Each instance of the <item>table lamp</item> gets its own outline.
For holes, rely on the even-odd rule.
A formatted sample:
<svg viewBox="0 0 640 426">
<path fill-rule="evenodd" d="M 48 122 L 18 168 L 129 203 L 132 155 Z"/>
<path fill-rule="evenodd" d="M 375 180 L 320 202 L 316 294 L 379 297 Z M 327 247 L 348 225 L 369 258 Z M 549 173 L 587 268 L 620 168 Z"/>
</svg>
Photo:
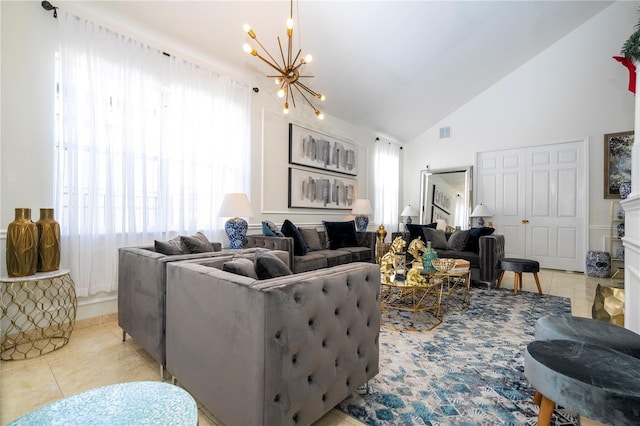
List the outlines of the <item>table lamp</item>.
<svg viewBox="0 0 640 426">
<path fill-rule="evenodd" d="M 370 201 L 367 199 L 356 199 L 353 205 L 352 212 L 355 216 L 355 222 L 358 232 L 365 232 L 367 228 L 369 221 L 368 215 L 373 213 L 372 207 Z"/>
<path fill-rule="evenodd" d="M 478 225 L 482 227 L 485 224 L 484 217 L 491 217 L 493 214 L 489 208 L 485 206 L 481 203 L 481 204 L 477 205 L 471 214 L 470 217 L 478 217 L 478 222 L 477 220 Z"/>
<path fill-rule="evenodd" d="M 225 230 L 229 239 L 231 249 L 239 249 L 243 248 L 243 242 L 248 229 L 248 223 L 240 217 L 252 217 L 253 213 L 246 193 L 228 193 L 224 195 L 221 207 L 218 216 L 221 217 L 231 217 L 225 224 Z"/>
<path fill-rule="evenodd" d="M 403 210 L 400 215 L 402 217 L 406 217 L 405 223 L 407 224 L 411 224 L 412 222 L 411 216 L 417 216 L 418 212 L 411 205 L 407 205 Z"/>
</svg>

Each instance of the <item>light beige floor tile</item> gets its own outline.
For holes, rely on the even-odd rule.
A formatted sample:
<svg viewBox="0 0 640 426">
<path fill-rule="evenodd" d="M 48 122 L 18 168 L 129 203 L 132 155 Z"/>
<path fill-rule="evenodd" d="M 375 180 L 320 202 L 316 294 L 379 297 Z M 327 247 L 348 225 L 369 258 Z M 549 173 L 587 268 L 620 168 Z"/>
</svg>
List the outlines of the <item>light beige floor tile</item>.
<svg viewBox="0 0 640 426">
<path fill-rule="evenodd" d="M 158 364 L 130 336 L 122 343 L 122 331 L 117 324 L 116 316 L 105 316 L 94 322 L 88 321 L 83 324 L 96 324 L 74 330 L 69 343 L 61 349 L 34 359 L 0 363 L 0 408 L 2 412 L 0 420 L 5 423 L 55 400 L 96 387 L 129 381 L 144 380 L 160 381 Z M 583 274 L 542 269 L 539 273 L 543 293 L 571 298 L 573 315 L 591 317 L 591 308 L 598 283 L 606 285 L 610 280 L 587 277 Z M 340 411 L 334 409 L 317 421 L 314 426 L 359 426 L 363 424 Z M 199 405 L 199 423 L 204 426 L 225 426 L 203 406 Z M 523 274 L 523 291 L 538 292 L 532 274 Z M 514 274 L 508 271 L 503 277 L 502 288 L 512 291 Z M 583 426 L 600 426 L 600 423 L 581 418 Z"/>
</svg>

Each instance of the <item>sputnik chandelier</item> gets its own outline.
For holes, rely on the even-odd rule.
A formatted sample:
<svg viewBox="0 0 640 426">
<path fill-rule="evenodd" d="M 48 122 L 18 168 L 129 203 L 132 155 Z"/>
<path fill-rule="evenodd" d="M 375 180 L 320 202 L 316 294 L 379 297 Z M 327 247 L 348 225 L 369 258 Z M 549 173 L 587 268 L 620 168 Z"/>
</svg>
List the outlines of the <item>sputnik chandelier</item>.
<svg viewBox="0 0 640 426">
<path fill-rule="evenodd" d="M 308 98 L 307 94 L 324 101 L 325 96 L 316 92 L 300 81 L 303 78 L 312 78 L 312 75 L 302 75 L 300 72 L 302 66 L 309 63 L 312 59 L 311 55 L 300 57 L 302 49 L 298 50 L 297 54 L 293 58 L 292 51 L 293 19 L 293 0 L 291 0 L 290 15 L 287 21 L 287 28 L 288 46 L 286 60 L 280 38 L 281 37 L 277 37 L 279 47 L 281 55 L 282 65 L 277 61 L 273 57 L 258 39 L 255 33 L 249 25 L 245 24 L 244 29 L 248 34 L 260 47 L 269 58 L 263 57 L 258 51 L 248 44 L 244 44 L 243 48 L 245 52 L 257 57 L 263 61 L 272 68 L 277 71 L 278 75 L 267 75 L 267 77 L 275 79 L 275 83 L 280 86 L 278 93 L 278 97 L 285 98 L 283 113 L 288 115 L 289 109 L 289 99 L 291 99 L 292 105 L 296 107 L 294 92 L 294 88 L 299 94 L 314 111 L 316 116 L 320 119 L 324 118 L 323 114 L 316 108 Z"/>
</svg>

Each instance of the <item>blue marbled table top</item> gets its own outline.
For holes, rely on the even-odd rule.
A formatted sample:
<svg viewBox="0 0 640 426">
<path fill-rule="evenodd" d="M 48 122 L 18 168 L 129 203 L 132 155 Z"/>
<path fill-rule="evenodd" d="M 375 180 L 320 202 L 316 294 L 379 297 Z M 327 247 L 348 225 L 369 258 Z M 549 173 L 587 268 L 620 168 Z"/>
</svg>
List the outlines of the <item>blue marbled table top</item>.
<svg viewBox="0 0 640 426">
<path fill-rule="evenodd" d="M 6 426 L 31 425 L 190 425 L 198 425 L 198 410 L 195 400 L 184 389 L 170 384 L 158 382 L 129 382 L 97 388 L 62 399 L 38 409 L 11 422 Z"/>
</svg>

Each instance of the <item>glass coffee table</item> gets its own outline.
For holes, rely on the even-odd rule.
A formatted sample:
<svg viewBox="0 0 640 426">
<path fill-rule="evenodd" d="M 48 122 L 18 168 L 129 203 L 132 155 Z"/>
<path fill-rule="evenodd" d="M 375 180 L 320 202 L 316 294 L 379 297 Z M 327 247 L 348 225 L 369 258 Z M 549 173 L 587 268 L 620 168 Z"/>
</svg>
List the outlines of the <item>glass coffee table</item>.
<svg viewBox="0 0 640 426">
<path fill-rule="evenodd" d="M 425 284 L 411 284 L 406 280 L 397 280 L 393 277 L 390 282 L 381 282 L 381 309 L 383 316 L 383 327 L 388 327 L 398 331 L 412 331 L 431 330 L 442 323 L 441 310 L 441 301 L 443 285 L 443 280 L 435 280 L 428 276 Z"/>
</svg>

